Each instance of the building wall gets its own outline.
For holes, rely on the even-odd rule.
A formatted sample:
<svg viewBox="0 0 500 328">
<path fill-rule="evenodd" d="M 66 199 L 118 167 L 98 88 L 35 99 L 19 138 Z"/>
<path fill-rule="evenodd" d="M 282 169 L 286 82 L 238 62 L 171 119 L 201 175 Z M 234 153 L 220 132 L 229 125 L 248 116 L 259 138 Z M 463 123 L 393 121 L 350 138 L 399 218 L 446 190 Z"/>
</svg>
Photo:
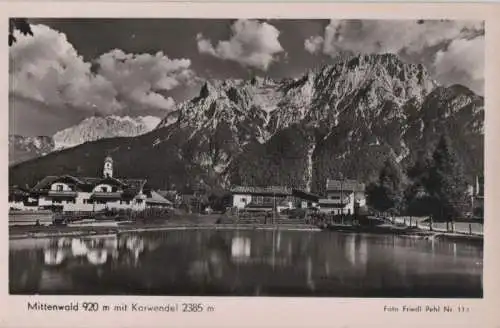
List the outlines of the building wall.
<svg viewBox="0 0 500 328">
<path fill-rule="evenodd" d="M 38 203 L 40 207 L 47 206 L 53 205 L 52 204 L 52 198 L 48 196 L 44 195 L 41 195 L 39 198 L 39 199 Z"/>
<path fill-rule="evenodd" d="M 233 196 L 233 207 L 240 209 L 245 208 L 249 203 L 258 201 L 259 200 L 263 200 L 256 204 L 264 203 L 267 198 L 273 199 L 272 195 L 269 197 L 257 196 L 249 194 L 237 194 Z M 280 197 L 276 196 L 276 203 L 279 203 L 286 199 L 288 200 L 286 205 L 280 205 L 276 206 L 278 213 L 285 209 L 290 209 L 294 208 L 294 203 L 292 197 Z"/>
<path fill-rule="evenodd" d="M 62 191 L 72 191 L 73 189 L 70 185 L 65 183 L 59 182 L 52 184 L 50 190 L 55 191 L 61 190 L 60 189 L 58 189 L 62 187 Z"/>
<path fill-rule="evenodd" d="M 343 192 L 337 191 L 328 191 L 327 194 L 327 198 L 330 199 L 339 199 L 342 197 L 340 196 L 346 197 L 350 196 L 355 193 L 352 191 L 344 190 Z"/>
<path fill-rule="evenodd" d="M 135 198 L 129 201 L 121 200 L 109 200 L 104 203 L 100 203 L 94 200 L 95 203 L 90 202 L 91 193 L 87 192 L 78 192 L 74 202 L 71 200 L 58 200 L 48 196 L 39 196 L 39 206 L 50 206 L 54 205 L 63 206 L 63 211 L 98 211 L 108 209 L 130 209 L 138 211 L 146 209 L 146 204 L 143 193 L 138 194 Z"/>
<path fill-rule="evenodd" d="M 248 195 L 237 194 L 235 195 L 233 195 L 233 207 L 239 208 L 240 209 L 245 208 L 247 204 L 249 204 L 252 200 L 252 195 L 246 194 Z"/>
<path fill-rule="evenodd" d="M 316 204 L 318 203 L 307 200 L 305 200 L 300 198 L 296 198 L 292 205 L 294 206 L 291 208 L 297 208 L 306 209 L 310 207 L 314 207 L 318 205 Z"/>
<path fill-rule="evenodd" d="M 118 192 L 121 191 L 118 187 L 107 184 L 99 184 L 92 190 L 95 192 L 109 192 L 113 191 L 113 187 L 114 188 L 116 189 L 114 190 Z"/>
<path fill-rule="evenodd" d="M 293 207 L 291 202 L 288 206 L 277 206 L 276 209 L 278 213 L 280 213 L 284 210 L 287 209 L 292 209 Z"/>
<path fill-rule="evenodd" d="M 38 210 L 38 206 L 36 204 L 35 206 L 31 205 L 24 205 L 26 204 L 22 201 L 10 201 L 9 204 L 9 209 L 12 208 L 19 210 L 28 211 L 34 211 Z"/>
<path fill-rule="evenodd" d="M 322 213 L 338 215 L 343 214 L 350 214 L 348 213 L 354 214 L 353 209 L 352 209 L 348 206 L 347 206 L 343 209 L 335 207 L 324 207 L 324 206 L 319 208 L 319 212 Z M 349 211 L 350 209 L 350 213 Z"/>
<path fill-rule="evenodd" d="M 366 206 L 366 196 L 364 192 L 360 191 L 353 192 L 351 191 L 345 191 L 341 193 L 340 191 L 327 191 L 327 199 L 340 199 L 342 196 L 347 198 L 347 203 L 345 207 L 343 212 L 339 211 L 341 213 L 345 214 L 349 213 L 349 209 L 351 214 L 354 213 L 356 202 L 361 207 Z"/>
<path fill-rule="evenodd" d="M 359 204 L 359 206 L 366 206 L 366 196 L 364 192 L 356 192 L 355 195 L 355 199 Z"/>
</svg>

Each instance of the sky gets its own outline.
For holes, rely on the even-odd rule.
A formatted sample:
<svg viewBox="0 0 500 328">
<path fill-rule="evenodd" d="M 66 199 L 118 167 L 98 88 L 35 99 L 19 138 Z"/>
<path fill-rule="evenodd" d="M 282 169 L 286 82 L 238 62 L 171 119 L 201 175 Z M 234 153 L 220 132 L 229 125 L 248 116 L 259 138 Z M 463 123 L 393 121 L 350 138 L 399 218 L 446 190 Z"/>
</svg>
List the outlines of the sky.
<svg viewBox="0 0 500 328">
<path fill-rule="evenodd" d="M 176 104 L 195 96 L 205 79 L 249 78 L 256 75 L 274 78 L 298 77 L 310 69 L 333 62 L 338 55 L 351 54 L 396 53 L 406 62 L 422 63 L 436 80 L 443 85 L 461 83 L 482 96 L 484 92 L 484 66 L 485 56 L 484 23 L 480 21 L 408 20 L 274 20 L 152 19 L 29 19 L 34 36 L 15 34 L 17 41 L 9 49 L 9 125 L 11 134 L 31 135 L 51 135 L 92 115 L 142 116 L 151 115 L 162 117 L 174 109 Z"/>
</svg>

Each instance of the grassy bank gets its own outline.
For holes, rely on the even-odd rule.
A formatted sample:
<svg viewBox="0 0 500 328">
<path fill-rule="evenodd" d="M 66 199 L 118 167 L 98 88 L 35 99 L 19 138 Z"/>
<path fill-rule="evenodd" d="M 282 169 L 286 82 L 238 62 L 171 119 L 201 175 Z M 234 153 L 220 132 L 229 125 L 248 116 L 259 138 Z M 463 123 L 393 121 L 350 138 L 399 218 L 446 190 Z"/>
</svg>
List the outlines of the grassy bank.
<svg viewBox="0 0 500 328">
<path fill-rule="evenodd" d="M 168 218 L 144 219 L 138 219 L 133 221 L 121 222 L 114 226 L 60 226 L 56 225 L 46 226 L 9 226 L 9 235 L 10 239 L 23 238 L 41 238 L 63 236 L 78 236 L 110 234 L 149 231 L 156 231 L 180 229 L 270 229 L 315 231 L 324 230 L 344 232 L 399 235 L 413 238 L 432 239 L 443 239 L 455 241 L 464 240 L 483 242 L 483 235 L 441 231 L 431 231 L 413 226 L 407 226 L 399 224 L 365 225 L 339 224 L 317 225 L 304 223 L 299 220 L 291 220 L 282 218 L 273 223 L 266 223 L 262 220 L 250 219 L 238 219 L 222 214 L 205 215 L 191 214 L 175 215 Z"/>
<path fill-rule="evenodd" d="M 174 218 L 167 220 L 142 220 L 131 222 L 124 222 L 112 227 L 106 226 L 15 226 L 9 227 L 9 236 L 11 239 L 22 238 L 41 238 L 63 236 L 81 236 L 111 234 L 132 232 L 153 231 L 188 229 L 261 229 L 261 230 L 272 229 L 321 231 L 316 225 L 298 224 L 282 224 L 244 223 L 218 223 L 221 216 L 213 215 L 207 215 L 193 216 L 195 215 L 182 218 Z"/>
</svg>

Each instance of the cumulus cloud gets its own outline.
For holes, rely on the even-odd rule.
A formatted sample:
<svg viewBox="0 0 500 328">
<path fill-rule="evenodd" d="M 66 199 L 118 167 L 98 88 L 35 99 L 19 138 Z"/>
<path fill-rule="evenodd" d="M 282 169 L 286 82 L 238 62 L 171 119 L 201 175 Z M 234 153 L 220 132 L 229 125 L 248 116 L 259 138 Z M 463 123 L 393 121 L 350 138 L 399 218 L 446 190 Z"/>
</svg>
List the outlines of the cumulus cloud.
<svg viewBox="0 0 500 328">
<path fill-rule="evenodd" d="M 276 60 L 275 56 L 284 51 L 279 41 L 279 36 L 280 32 L 273 26 L 267 23 L 253 20 L 238 20 L 231 26 L 231 36 L 229 40 L 223 41 L 219 41 L 215 47 L 210 40 L 204 37 L 201 33 L 197 35 L 197 43 L 199 52 L 213 56 L 221 59 L 234 61 L 246 67 L 251 67 L 266 71 L 272 62 Z"/>
<path fill-rule="evenodd" d="M 331 20 L 324 32 L 324 36 L 313 36 L 305 40 L 305 50 L 312 53 L 322 53 L 333 57 L 347 53 L 355 54 L 364 53 L 397 53 L 403 56 L 422 57 L 430 51 L 436 53 L 431 60 L 424 64 L 432 71 L 437 72 L 443 80 L 448 81 L 457 76 L 454 72 L 459 69 L 463 76 L 462 81 L 479 79 L 478 74 L 483 78 L 484 73 L 479 71 L 484 65 L 484 22 L 478 21 L 434 20 L 425 21 L 401 20 Z M 462 56 L 456 56 L 456 51 L 459 47 L 462 52 Z M 474 49 L 471 44 L 480 47 Z M 453 51 L 449 55 L 445 54 L 448 51 Z"/>
<path fill-rule="evenodd" d="M 182 84 L 188 84 L 194 79 L 194 74 L 189 68 L 191 64 L 190 60 L 186 59 L 170 59 L 160 51 L 154 55 L 148 54 L 126 54 L 122 50 L 116 49 L 102 55 L 95 61 L 98 66 L 98 74 L 112 83 L 118 94 L 129 102 L 148 107 L 153 107 L 170 110 L 175 104 L 172 98 L 163 96 L 161 92 L 169 91 Z"/>
<path fill-rule="evenodd" d="M 33 25 L 32 29 L 34 36 L 15 35 L 17 41 L 10 49 L 9 57 L 10 65 L 10 88 L 12 93 L 48 104 L 59 106 L 69 104 L 79 107 L 87 107 L 98 106 L 110 111 L 118 110 L 120 106 L 116 101 L 116 93 L 110 82 L 100 77 L 90 73 L 91 65 L 83 60 L 68 41 L 65 35 L 42 25 Z"/>
<path fill-rule="evenodd" d="M 330 55 L 335 55 L 340 51 L 350 51 L 356 53 L 374 53 L 397 52 L 404 51 L 408 53 L 418 53 L 425 49 L 456 38 L 469 37 L 480 31 L 484 31 L 484 26 L 482 22 L 470 21 L 443 21 L 439 20 L 425 21 L 395 20 L 332 20 L 325 30 L 323 48 L 324 53 Z"/>
<path fill-rule="evenodd" d="M 458 83 L 467 85 L 474 91 L 480 93 L 484 90 L 484 76 L 485 60 L 484 56 L 485 42 L 484 36 L 479 36 L 472 39 L 457 39 L 452 41 L 446 49 L 438 51 L 434 63 L 436 75 L 439 80 L 446 84 L 453 84 Z"/>
<path fill-rule="evenodd" d="M 313 54 L 318 53 L 322 48 L 324 40 L 323 37 L 319 36 L 312 36 L 305 40 L 304 44 L 305 50 Z"/>
<path fill-rule="evenodd" d="M 190 69 L 191 62 L 187 59 L 171 59 L 159 51 L 156 55 L 146 54 L 127 54 L 117 49 L 101 55 L 93 65 L 82 58 L 64 34 L 43 25 L 32 25 L 33 36 L 16 35 L 17 41 L 10 49 L 9 57 L 10 93 L 42 102 L 48 105 L 62 107 L 74 107 L 104 114 L 117 114 L 147 109 L 169 110 L 175 105 L 175 101 L 164 93 L 180 85 L 188 84 L 195 79 L 194 74 Z"/>
</svg>

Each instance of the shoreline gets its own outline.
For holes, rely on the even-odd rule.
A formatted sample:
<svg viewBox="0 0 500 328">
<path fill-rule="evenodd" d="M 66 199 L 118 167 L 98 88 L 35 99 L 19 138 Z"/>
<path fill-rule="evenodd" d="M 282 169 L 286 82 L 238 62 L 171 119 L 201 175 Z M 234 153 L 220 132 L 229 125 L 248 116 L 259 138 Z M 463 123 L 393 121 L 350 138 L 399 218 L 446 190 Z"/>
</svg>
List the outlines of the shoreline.
<svg viewBox="0 0 500 328">
<path fill-rule="evenodd" d="M 56 227 L 52 226 L 46 227 L 32 227 L 16 226 L 10 227 L 9 234 L 9 239 L 38 238 L 78 236 L 93 236 L 109 234 L 132 233 L 156 231 L 183 230 L 239 230 L 274 230 L 299 231 L 304 231 L 319 232 L 323 230 L 318 227 L 311 225 L 282 224 L 276 225 L 252 224 L 163 224 L 161 225 L 127 226 L 109 227 L 104 226 L 68 227 Z"/>
<path fill-rule="evenodd" d="M 350 233 L 363 233 L 377 235 L 385 235 L 389 234 L 403 237 L 432 240 L 439 239 L 444 239 L 452 241 L 469 241 L 482 243 L 485 238 L 481 235 L 475 235 L 447 232 L 431 231 L 413 228 L 399 229 L 391 226 L 377 227 L 362 227 L 346 225 L 337 225 L 324 227 L 323 229 L 315 225 L 301 224 L 256 224 L 252 223 L 244 224 L 183 223 L 166 223 L 161 224 L 143 224 L 119 225 L 115 227 L 103 226 L 85 226 L 81 227 L 51 226 L 34 227 L 32 226 L 15 226 L 9 227 L 9 240 L 13 239 L 67 237 L 96 236 L 110 234 L 135 233 L 157 231 L 182 230 L 235 230 L 271 230 L 294 231 L 308 231 L 312 232 L 331 231 Z"/>
</svg>

